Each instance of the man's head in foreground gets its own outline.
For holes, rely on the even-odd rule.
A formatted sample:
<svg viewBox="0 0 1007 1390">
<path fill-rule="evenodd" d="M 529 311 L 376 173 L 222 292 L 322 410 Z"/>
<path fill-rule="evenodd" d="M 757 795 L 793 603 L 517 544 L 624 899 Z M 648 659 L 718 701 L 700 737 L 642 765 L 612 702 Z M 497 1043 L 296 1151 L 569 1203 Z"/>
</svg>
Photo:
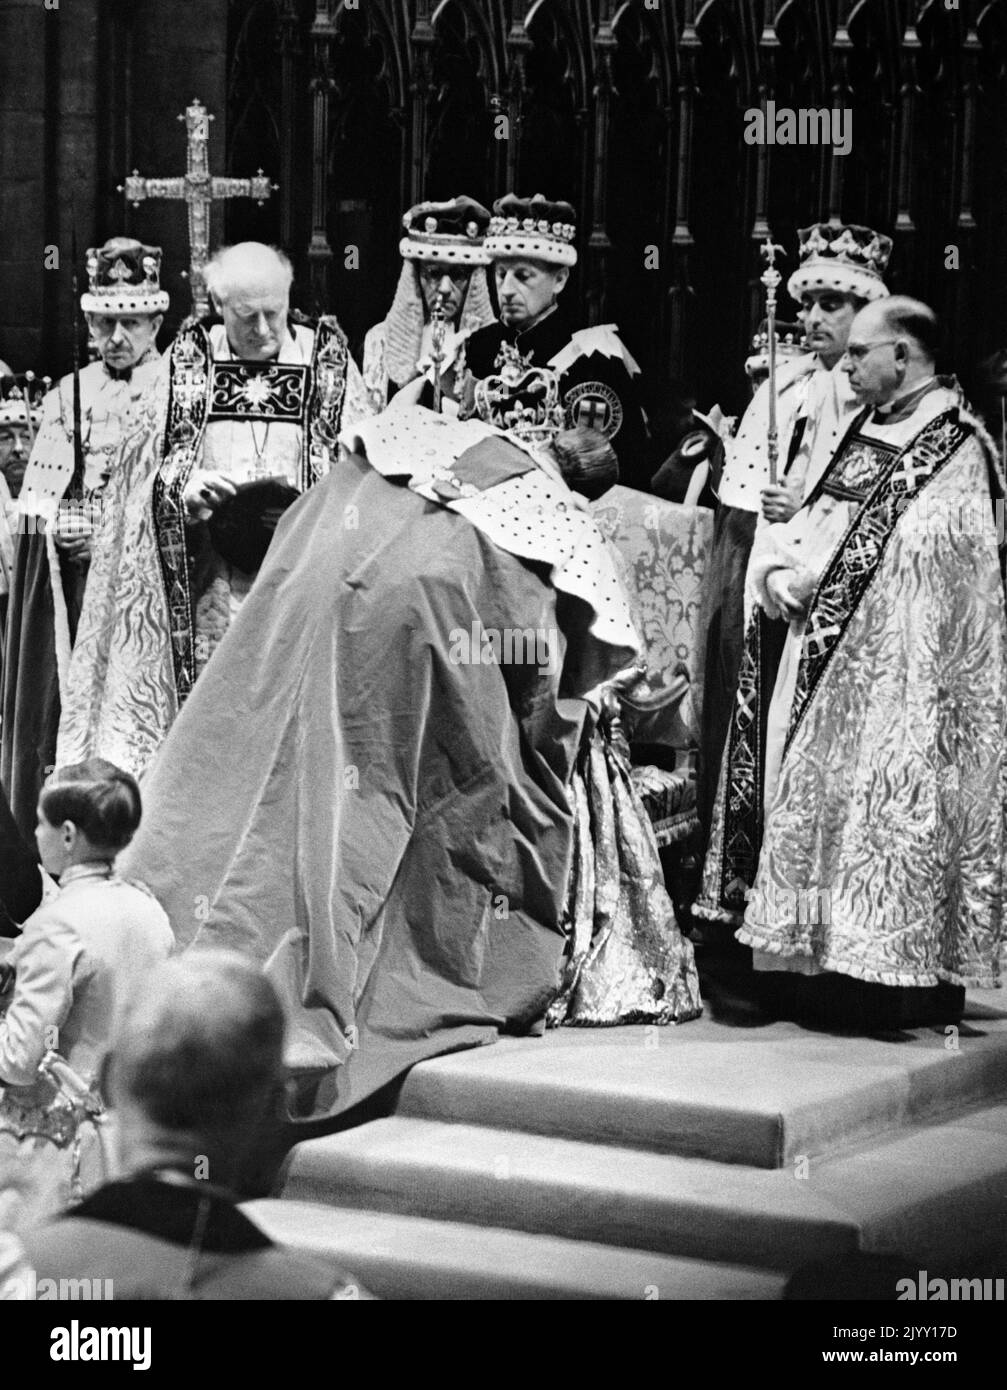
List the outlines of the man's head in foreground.
<svg viewBox="0 0 1007 1390">
<path fill-rule="evenodd" d="M 293 276 L 292 264 L 282 252 L 259 242 L 243 242 L 220 250 L 210 259 L 205 272 L 206 284 L 215 305 L 223 317 L 228 342 L 236 357 L 249 361 L 267 361 L 278 354 L 286 336 L 290 292 Z"/>
<path fill-rule="evenodd" d="M 894 296 L 868 305 L 858 313 L 851 327 L 841 368 L 848 373 L 853 391 L 864 404 L 882 406 L 933 376 L 939 345 L 940 326 L 934 312 L 923 302 L 904 296 Z"/>
<path fill-rule="evenodd" d="M 233 953 L 195 950 L 155 969 L 121 1026 L 113 1046 L 108 1079 L 109 1098 L 120 1122 L 122 1161 L 128 1174 L 158 1167 L 207 1178 L 212 1184 L 234 1189 L 262 1140 L 278 1123 L 284 1086 L 283 1051 L 285 1020 L 278 996 L 259 968 Z"/>
<path fill-rule="evenodd" d="M 260 1156 L 264 1141 L 275 1128 L 283 1082 L 284 1018 L 279 999 L 259 967 L 232 953 L 194 950 L 153 970 L 116 1033 L 102 1085 L 119 1122 L 123 1177 L 86 1196 L 82 1206 L 25 1233 L 23 1250 L 0 1251 L 0 1297 L 6 1259 L 11 1281 L 41 1289 L 41 1280 L 100 1279 L 105 1299 L 367 1299 L 371 1296 L 328 1256 L 286 1247 L 236 1205 L 243 1167 Z"/>
</svg>

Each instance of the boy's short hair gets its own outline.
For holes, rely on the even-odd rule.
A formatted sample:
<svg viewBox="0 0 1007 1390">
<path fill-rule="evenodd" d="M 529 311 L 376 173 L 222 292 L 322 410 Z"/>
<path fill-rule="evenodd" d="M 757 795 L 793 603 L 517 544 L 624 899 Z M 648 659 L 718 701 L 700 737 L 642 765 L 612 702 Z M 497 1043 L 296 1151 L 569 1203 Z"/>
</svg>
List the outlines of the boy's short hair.
<svg viewBox="0 0 1007 1390">
<path fill-rule="evenodd" d="M 142 811 L 140 791 L 136 779 L 104 758 L 92 758 L 80 763 L 57 767 L 40 793 L 40 808 L 49 824 L 58 826 L 70 820 L 95 847 L 117 853 L 130 843 L 140 823 Z"/>
</svg>

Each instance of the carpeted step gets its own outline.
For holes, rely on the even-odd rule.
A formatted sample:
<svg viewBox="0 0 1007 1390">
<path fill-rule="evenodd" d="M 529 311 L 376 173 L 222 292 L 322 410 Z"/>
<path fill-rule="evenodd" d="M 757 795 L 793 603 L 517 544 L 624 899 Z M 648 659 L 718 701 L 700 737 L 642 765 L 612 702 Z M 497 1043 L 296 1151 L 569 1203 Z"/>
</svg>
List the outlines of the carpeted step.
<svg viewBox="0 0 1007 1390">
<path fill-rule="evenodd" d="M 947 1124 L 923 1127 L 829 1158 L 798 1159 L 792 1168 L 765 1170 L 496 1129 L 396 1117 L 302 1144 L 293 1153 L 282 1194 L 287 1198 L 504 1228 L 705 1260 L 781 1269 L 856 1250 L 920 1250 L 935 1258 L 973 1249 L 994 1215 L 1007 1210 L 1007 1144 L 999 1126 L 1004 1113 L 996 1106 Z"/>
<path fill-rule="evenodd" d="M 559 1237 L 715 1261 L 789 1268 L 818 1253 L 852 1251 L 858 1245 L 856 1224 L 786 1172 L 759 1170 L 502 1130 L 395 1117 L 299 1145 L 293 1153 L 283 1191 L 283 1197 L 550 1234 Z"/>
<path fill-rule="evenodd" d="M 800 1155 L 813 1155 L 911 1123 L 952 1113 L 971 1101 L 1007 1095 L 1007 1015 L 980 1009 L 972 1018 L 973 1037 L 920 1028 L 893 1041 L 815 1033 L 786 1022 L 746 1029 L 731 1028 L 705 1018 L 679 1028 L 562 1029 L 539 1039 L 512 1039 L 420 1063 L 407 1076 L 396 1110 L 400 1115 L 540 1134 L 768 1168 L 789 1165 Z"/>
<path fill-rule="evenodd" d="M 245 1210 L 276 1242 L 330 1256 L 371 1292 L 383 1298 L 436 1299 L 575 1299 L 640 1300 L 779 1299 L 786 1279 L 779 1273 L 686 1259 L 522 1232 L 369 1210 L 337 1209 L 299 1201 L 266 1200 L 246 1204 Z"/>
<path fill-rule="evenodd" d="M 858 1222 L 863 1250 L 912 1252 L 936 1272 L 964 1273 L 985 1252 L 999 1271 L 1007 1261 L 1007 1104 L 972 1107 L 944 1122 L 920 1126 L 879 1138 L 829 1160 L 811 1160 L 807 1180 L 814 1184 L 821 1197 Z"/>
</svg>

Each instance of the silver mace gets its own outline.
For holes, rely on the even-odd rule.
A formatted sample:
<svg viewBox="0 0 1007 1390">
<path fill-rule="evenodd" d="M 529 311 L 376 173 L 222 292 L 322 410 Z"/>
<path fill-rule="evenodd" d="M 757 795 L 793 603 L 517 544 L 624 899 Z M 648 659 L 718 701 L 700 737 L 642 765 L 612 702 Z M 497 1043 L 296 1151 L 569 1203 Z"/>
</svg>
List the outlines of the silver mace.
<svg viewBox="0 0 1007 1390">
<path fill-rule="evenodd" d="M 766 288 L 767 300 L 766 304 L 769 406 L 767 443 L 769 468 L 769 484 L 774 487 L 777 482 L 778 443 L 776 377 L 776 296 L 782 277 L 775 265 L 777 255 L 785 256 L 784 249 L 767 237 L 761 248 L 761 254 L 766 263 L 766 268 L 761 277 L 761 283 Z"/>
<path fill-rule="evenodd" d="M 446 310 L 442 293 L 438 293 L 435 297 L 431 310 L 432 332 L 431 358 L 434 368 L 434 401 L 433 408 L 436 413 L 441 413 L 442 389 L 442 365 L 445 357 L 444 346 L 446 327 Z"/>
</svg>

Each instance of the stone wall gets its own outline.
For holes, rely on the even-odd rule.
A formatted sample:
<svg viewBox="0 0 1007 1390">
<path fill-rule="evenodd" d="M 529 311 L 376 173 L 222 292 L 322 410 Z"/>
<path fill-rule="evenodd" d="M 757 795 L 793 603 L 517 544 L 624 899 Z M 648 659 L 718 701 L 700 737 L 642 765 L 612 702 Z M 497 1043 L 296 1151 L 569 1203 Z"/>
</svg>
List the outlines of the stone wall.
<svg viewBox="0 0 1007 1390">
<path fill-rule="evenodd" d="M 218 116 L 211 128 L 211 168 L 222 172 L 225 126 L 227 0 L 85 0 L 6 0 L 0 12 L 0 355 L 17 370 L 31 369 L 55 375 L 68 369 L 71 361 L 71 250 L 75 225 L 82 291 L 84 250 L 114 234 L 127 233 L 164 247 L 164 283 L 174 299 L 168 331 L 189 308 L 188 289 L 180 274 L 189 261 L 185 210 L 180 204 L 150 203 L 131 210 L 116 187 L 134 166 L 147 175 L 173 175 L 185 172 L 185 130 L 175 118 L 196 95 Z"/>
</svg>

